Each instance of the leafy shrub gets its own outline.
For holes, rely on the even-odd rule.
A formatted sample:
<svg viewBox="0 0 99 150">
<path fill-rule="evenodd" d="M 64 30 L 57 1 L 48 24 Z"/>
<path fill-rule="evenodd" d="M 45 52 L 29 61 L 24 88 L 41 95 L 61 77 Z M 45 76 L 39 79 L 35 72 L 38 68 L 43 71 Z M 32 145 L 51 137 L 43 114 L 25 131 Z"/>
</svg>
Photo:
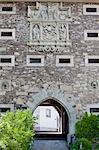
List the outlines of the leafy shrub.
<svg viewBox="0 0 99 150">
<path fill-rule="evenodd" d="M 29 150 L 30 144 L 33 139 L 35 134 L 33 128 L 33 127 L 35 123 L 35 118 L 33 116 L 31 111 L 27 109 L 28 110 L 20 111 L 22 110 L 18 110 L 14 113 L 15 112 L 9 112 L 4 116 L 0 119 L 0 149 L 3 150 Z"/>
<path fill-rule="evenodd" d="M 88 115 L 86 112 L 85 114 L 81 120 L 76 123 L 76 137 L 79 138 L 86 138 L 90 141 L 92 142 L 95 141 L 98 137 L 99 139 L 99 133 L 98 135 L 99 131 L 99 116 L 93 115 L 88 116 Z"/>
<path fill-rule="evenodd" d="M 95 150 L 99 150 L 99 144 L 97 145 Z"/>
<path fill-rule="evenodd" d="M 81 148 L 82 146 L 82 150 L 92 150 L 92 145 L 90 141 L 89 142 L 86 138 L 83 138 L 79 139 L 75 142 L 76 143 L 71 146 L 71 150 L 80 150 L 80 145 L 82 145 Z"/>
<path fill-rule="evenodd" d="M 96 124 L 97 122 L 96 126 L 97 124 L 97 138 L 99 142 L 99 114 L 96 119 Z"/>
</svg>

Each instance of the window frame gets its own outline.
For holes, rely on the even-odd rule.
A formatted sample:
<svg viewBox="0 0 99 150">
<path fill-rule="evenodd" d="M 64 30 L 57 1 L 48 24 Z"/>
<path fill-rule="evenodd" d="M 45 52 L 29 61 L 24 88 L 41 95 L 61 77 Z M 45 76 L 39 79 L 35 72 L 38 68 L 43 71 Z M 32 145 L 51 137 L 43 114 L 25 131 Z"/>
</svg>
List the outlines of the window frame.
<svg viewBox="0 0 99 150">
<path fill-rule="evenodd" d="M 0 104 L 0 108 L 10 108 L 10 111 L 14 111 L 14 104 Z M 0 112 L 0 114 L 5 114 L 7 112 Z"/>
<path fill-rule="evenodd" d="M 0 40 L 15 40 L 15 29 L 10 29 L 4 28 L 6 29 L 0 29 Z M 12 36 L 1 36 L 2 32 L 12 32 Z"/>
<path fill-rule="evenodd" d="M 92 16 L 96 15 L 99 15 L 99 5 L 91 5 L 93 4 L 89 5 L 85 4 L 87 5 L 83 5 L 83 15 L 94 15 Z M 96 8 L 97 11 L 95 12 L 88 12 L 87 13 L 86 8 Z"/>
<path fill-rule="evenodd" d="M 4 63 L 0 62 L 0 66 L 2 67 L 5 66 L 15 66 L 15 56 L 13 55 L 0 55 L 0 59 L 3 58 L 11 58 L 11 63 Z"/>
<path fill-rule="evenodd" d="M 93 108 L 99 108 L 99 103 L 95 104 L 97 103 L 93 104 L 88 104 L 87 107 L 87 112 L 88 114 L 92 114 L 99 115 L 99 112 L 90 112 L 90 109 Z"/>
<path fill-rule="evenodd" d="M 73 67 L 74 65 L 73 56 L 69 55 L 56 55 L 56 66 L 59 67 Z M 70 59 L 70 63 L 59 63 L 59 59 Z"/>
<path fill-rule="evenodd" d="M 86 55 L 85 58 L 85 66 L 90 66 L 88 67 L 93 66 L 99 66 L 99 63 L 89 63 L 88 60 L 91 59 L 99 59 L 99 54 L 98 56 L 96 55 Z"/>
<path fill-rule="evenodd" d="M 45 110 L 45 114 L 47 118 L 51 118 L 51 109 L 46 108 Z"/>
<path fill-rule="evenodd" d="M 38 66 L 44 66 L 44 55 L 27 55 L 27 66 L 35 66 L 33 67 Z M 41 59 L 41 63 L 30 63 L 30 58 L 32 58 L 37 59 L 35 58 L 39 59 L 40 58 Z"/>
<path fill-rule="evenodd" d="M 10 14 L 8 15 L 15 14 L 16 14 L 16 6 L 13 4 L 7 4 L 5 5 L 1 5 L 0 8 L 0 14 L 3 15 Z M 5 7 L 12 7 L 12 11 L 3 11 L 2 8 Z"/>
<path fill-rule="evenodd" d="M 98 41 L 99 39 L 99 30 L 84 30 L 84 40 L 89 41 Z M 87 34 L 90 33 L 98 33 L 98 37 L 88 37 Z"/>
</svg>

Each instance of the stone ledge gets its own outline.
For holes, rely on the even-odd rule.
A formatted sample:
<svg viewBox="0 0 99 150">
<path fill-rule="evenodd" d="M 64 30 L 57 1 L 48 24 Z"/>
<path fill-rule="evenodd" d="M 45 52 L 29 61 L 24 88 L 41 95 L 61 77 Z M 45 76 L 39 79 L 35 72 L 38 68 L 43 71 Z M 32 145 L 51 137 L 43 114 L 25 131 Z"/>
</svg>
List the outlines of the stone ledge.
<svg viewBox="0 0 99 150">
<path fill-rule="evenodd" d="M 14 104 L 0 104 L 0 108 L 10 108 L 11 111 L 14 111 Z"/>
</svg>

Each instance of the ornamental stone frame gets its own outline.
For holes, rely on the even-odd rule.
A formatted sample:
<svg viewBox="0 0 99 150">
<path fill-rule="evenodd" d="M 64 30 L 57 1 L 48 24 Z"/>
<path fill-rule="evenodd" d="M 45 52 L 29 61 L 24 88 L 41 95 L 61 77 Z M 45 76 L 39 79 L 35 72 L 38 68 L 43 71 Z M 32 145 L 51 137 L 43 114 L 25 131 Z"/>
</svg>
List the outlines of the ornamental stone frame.
<svg viewBox="0 0 99 150">
<path fill-rule="evenodd" d="M 11 62 L 6 62 L 8 63 L 4 62 L 2 63 L 0 60 L 0 66 L 3 66 L 1 67 L 5 66 L 9 67 L 10 65 L 11 67 L 15 66 L 15 56 L 13 55 L 0 55 L 0 59 L 11 59 Z"/>
<path fill-rule="evenodd" d="M 89 67 L 98 66 L 99 66 L 99 63 L 89 63 L 88 60 L 91 59 L 99 59 L 99 55 L 86 55 L 85 58 L 85 66 Z"/>
<path fill-rule="evenodd" d="M 0 40 L 15 40 L 15 28 L 11 29 L 7 28 L 0 28 Z M 10 36 L 2 36 L 1 33 L 3 32 L 11 32 L 13 34 Z"/>
<path fill-rule="evenodd" d="M 98 5 L 86 4 L 87 5 L 83 5 L 83 14 L 86 15 L 99 15 L 99 6 Z M 87 13 L 86 8 L 96 8 L 96 12 L 88 12 Z"/>
<path fill-rule="evenodd" d="M 26 105 L 32 110 L 33 113 L 34 111 L 38 106 L 39 105 L 43 102 L 49 99 L 52 99 L 58 102 L 63 106 L 67 113 L 69 120 L 69 132 L 67 136 L 68 143 L 69 141 L 70 143 L 70 139 L 71 135 L 75 134 L 75 130 L 76 116 L 75 104 L 74 103 L 72 100 L 69 102 L 68 101 L 64 94 L 61 90 L 42 90 L 42 91 L 38 93 L 32 97 L 33 101 L 31 102 L 28 101 Z"/>
<path fill-rule="evenodd" d="M 3 14 L 3 15 L 8 14 L 6 15 L 11 14 L 9 15 L 13 14 L 16 14 L 16 8 L 15 4 L 11 3 L 13 4 L 8 4 L 10 3 L 6 4 L 8 3 L 4 4 L 6 3 L 0 5 L 0 15 Z M 8 11 L 3 11 L 2 8 L 4 7 L 12 7 L 12 10 Z"/>
</svg>

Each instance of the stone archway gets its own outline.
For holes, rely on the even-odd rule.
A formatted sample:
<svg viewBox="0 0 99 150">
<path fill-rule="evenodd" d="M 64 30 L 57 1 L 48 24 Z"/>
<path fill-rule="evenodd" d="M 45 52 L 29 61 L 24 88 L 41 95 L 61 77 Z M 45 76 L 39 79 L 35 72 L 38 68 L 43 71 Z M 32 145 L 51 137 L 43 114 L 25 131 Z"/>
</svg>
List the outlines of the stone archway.
<svg viewBox="0 0 99 150">
<path fill-rule="evenodd" d="M 39 105 L 38 106 L 33 113 L 35 117 L 39 118 L 38 119 L 37 123 L 35 127 L 36 134 L 36 138 L 41 139 L 39 138 L 45 139 L 43 138 L 50 139 L 54 139 L 52 140 L 58 139 L 62 139 L 67 141 L 67 136 L 69 132 L 69 120 L 68 115 L 66 111 L 62 105 L 58 102 L 55 100 L 51 99 L 47 99 L 47 100 L 43 102 Z"/>
<path fill-rule="evenodd" d="M 70 141 L 70 139 L 71 135 L 75 134 L 75 130 L 76 116 L 76 112 L 74 107 L 74 103 L 72 101 L 68 101 L 68 100 L 62 91 L 58 90 L 42 90 L 42 91 L 34 95 L 32 99 L 34 100 L 31 102 L 27 102 L 27 106 L 34 112 L 34 111 L 37 107 L 39 105 L 43 102 L 47 100 L 48 99 L 52 99 L 56 101 L 62 105 L 66 111 L 68 115 L 69 121 L 69 132 L 67 138 L 69 143 Z"/>
</svg>

